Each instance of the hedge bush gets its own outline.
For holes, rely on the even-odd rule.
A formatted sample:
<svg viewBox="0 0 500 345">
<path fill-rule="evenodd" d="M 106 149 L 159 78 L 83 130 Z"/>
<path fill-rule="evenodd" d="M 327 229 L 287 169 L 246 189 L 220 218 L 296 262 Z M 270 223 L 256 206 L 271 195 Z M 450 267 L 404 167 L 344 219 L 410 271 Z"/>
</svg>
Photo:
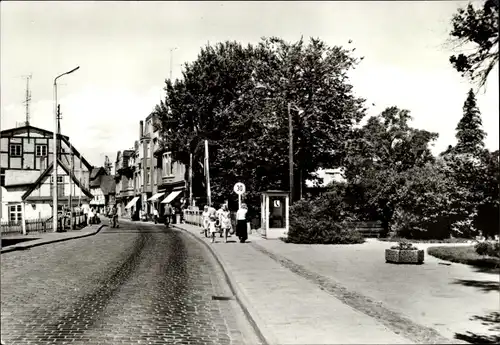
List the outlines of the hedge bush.
<svg viewBox="0 0 500 345">
<path fill-rule="evenodd" d="M 290 209 L 290 227 L 287 238 L 283 240 L 289 243 L 304 244 L 348 244 L 363 243 L 364 239 L 360 233 L 355 230 L 352 222 L 357 219 L 343 210 L 345 210 L 341 196 L 337 195 L 326 195 L 313 200 L 304 200 L 296 202 Z"/>
<path fill-rule="evenodd" d="M 484 242 L 480 242 L 476 244 L 474 248 L 475 248 L 477 254 L 485 256 L 488 256 L 500 258 L 500 242 L 496 241 L 497 242 L 490 242 L 486 241 Z"/>
<path fill-rule="evenodd" d="M 478 267 L 498 269 L 500 266 L 500 258 L 496 257 L 489 256 L 483 255 L 479 255 L 476 251 L 475 247 L 471 245 L 472 246 L 442 246 L 430 247 L 426 250 L 428 254 L 441 259 L 453 262 L 466 264 L 476 266 Z"/>
</svg>

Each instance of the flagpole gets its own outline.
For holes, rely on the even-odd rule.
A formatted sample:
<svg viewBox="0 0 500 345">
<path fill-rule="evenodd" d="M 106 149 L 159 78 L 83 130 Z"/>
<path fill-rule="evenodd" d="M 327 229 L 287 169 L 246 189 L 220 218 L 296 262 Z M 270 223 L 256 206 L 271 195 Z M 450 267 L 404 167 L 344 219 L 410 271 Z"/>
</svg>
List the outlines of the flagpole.
<svg viewBox="0 0 500 345">
<path fill-rule="evenodd" d="M 205 161 L 206 163 L 205 168 L 206 176 L 207 196 L 207 201 L 209 206 L 211 206 L 211 194 L 210 183 L 209 164 L 208 144 L 208 140 L 205 140 Z"/>
</svg>

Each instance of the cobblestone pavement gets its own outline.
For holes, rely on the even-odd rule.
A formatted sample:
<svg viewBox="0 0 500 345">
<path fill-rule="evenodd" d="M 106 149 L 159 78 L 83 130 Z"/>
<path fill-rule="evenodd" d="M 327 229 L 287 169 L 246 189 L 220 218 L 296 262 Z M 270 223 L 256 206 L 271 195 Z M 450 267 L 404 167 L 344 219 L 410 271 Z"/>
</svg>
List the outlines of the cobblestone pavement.
<svg viewBox="0 0 500 345">
<path fill-rule="evenodd" d="M 5 344 L 189 344 L 255 344 L 259 342 L 235 300 L 214 300 L 213 296 L 231 296 L 222 272 L 211 255 L 200 243 L 178 230 L 158 226 L 123 222 L 119 229 L 104 228 L 98 235 L 66 242 L 45 245 L 28 250 L 1 254 L 1 337 Z"/>
</svg>

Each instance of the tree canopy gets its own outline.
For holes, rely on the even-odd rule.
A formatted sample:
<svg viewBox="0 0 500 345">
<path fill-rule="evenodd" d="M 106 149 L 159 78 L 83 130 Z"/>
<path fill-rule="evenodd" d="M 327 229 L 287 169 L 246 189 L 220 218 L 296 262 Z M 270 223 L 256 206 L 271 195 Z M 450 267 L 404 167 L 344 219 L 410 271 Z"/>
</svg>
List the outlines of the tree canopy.
<svg viewBox="0 0 500 345">
<path fill-rule="evenodd" d="M 429 146 L 437 138 L 439 134 L 414 128 L 409 125 L 411 117 L 409 111 L 400 109 L 396 107 L 388 107 L 380 115 L 370 117 L 365 125 L 353 131 L 346 145 L 347 155 L 344 161 L 345 176 L 349 185 L 347 189 L 347 197 L 355 204 L 354 208 L 365 213 L 365 217 L 380 219 L 384 222 L 385 227 L 388 228 L 398 201 L 398 191 L 405 182 L 405 172 L 417 167 L 421 167 L 434 160 Z"/>
<path fill-rule="evenodd" d="M 210 148 L 210 173 L 213 196 L 215 200 L 231 199 L 233 184 L 240 181 L 245 183 L 249 192 L 247 197 L 255 200 L 258 206 L 258 193 L 267 189 L 288 189 L 288 124 L 287 105 L 290 101 L 295 107 L 303 110 L 302 114 L 292 111 L 293 120 L 295 169 L 302 170 L 304 179 L 320 179 L 313 173 L 320 167 L 334 168 L 340 166 L 345 155 L 344 143 L 354 124 L 358 123 L 364 115 L 363 100 L 354 96 L 346 73 L 360 61 L 352 55 L 352 51 L 339 47 L 330 47 L 318 39 L 289 43 L 277 38 L 266 38 L 256 45 L 243 46 L 236 42 L 226 42 L 204 47 L 194 62 L 185 64 L 182 79 L 174 82 L 166 80 L 166 99 L 154 109 L 162 123 L 162 139 L 164 148 L 172 152 L 173 158 L 187 165 L 190 153 L 194 154 L 194 171 L 199 177 L 202 172 L 203 141 L 208 140 Z M 194 190 L 203 195 L 201 185 Z"/>
<path fill-rule="evenodd" d="M 478 83 L 480 87 L 484 86 L 489 74 L 498 62 L 499 56 L 498 46 L 499 42 L 499 0 L 486 0 L 482 8 L 476 9 L 471 3 L 465 8 L 460 8 L 452 19 L 452 29 L 450 34 L 461 46 L 469 44 L 475 47 L 466 54 L 462 53 L 450 56 L 450 62 L 456 70 L 473 81 Z"/>
</svg>

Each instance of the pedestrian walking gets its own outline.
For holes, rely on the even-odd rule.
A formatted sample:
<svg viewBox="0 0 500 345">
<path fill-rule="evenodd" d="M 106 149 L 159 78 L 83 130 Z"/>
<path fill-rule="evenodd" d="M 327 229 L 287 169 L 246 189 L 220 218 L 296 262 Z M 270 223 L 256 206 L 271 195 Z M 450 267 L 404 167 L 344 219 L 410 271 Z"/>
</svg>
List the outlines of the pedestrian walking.
<svg viewBox="0 0 500 345">
<path fill-rule="evenodd" d="M 248 209 L 247 210 L 247 205 L 243 203 L 239 209 L 238 210 L 236 216 L 237 221 L 236 230 L 236 234 L 240 241 L 240 243 L 245 243 L 248 237 L 246 216 Z"/>
<path fill-rule="evenodd" d="M 115 228 L 119 227 L 118 222 L 118 214 L 116 206 L 115 205 L 111 207 L 110 212 L 110 223 L 113 228 Z"/>
<path fill-rule="evenodd" d="M 165 214 L 164 212 L 165 218 L 165 224 L 168 228 L 169 227 L 171 220 L 171 219 L 173 212 L 172 206 L 170 204 L 166 204 L 165 209 Z"/>
<path fill-rule="evenodd" d="M 94 212 L 93 208 L 90 208 L 88 212 L 88 225 L 94 224 L 95 219 L 94 218 Z"/>
<path fill-rule="evenodd" d="M 209 207 L 206 205 L 204 208 L 202 215 L 202 229 L 201 233 L 203 234 L 204 232 L 205 237 L 208 237 L 209 216 L 209 212 L 208 211 Z"/>
<path fill-rule="evenodd" d="M 227 243 L 227 239 L 230 235 L 232 231 L 231 217 L 230 212 L 227 205 L 225 204 L 224 204 L 221 209 L 220 216 L 220 220 L 222 231 L 224 234 L 225 243 Z"/>
<path fill-rule="evenodd" d="M 221 239 L 223 236 L 223 232 L 221 224 L 221 213 L 223 212 L 223 208 L 224 204 L 221 204 L 219 209 L 217 209 L 216 214 L 216 223 L 217 229 L 220 234 Z"/>
<path fill-rule="evenodd" d="M 212 244 L 213 243 L 215 242 L 215 235 L 218 230 L 216 225 L 217 219 L 215 208 L 211 207 L 214 211 L 212 212 L 210 207 L 209 209 L 209 230 Z"/>
<path fill-rule="evenodd" d="M 153 208 L 153 215 L 154 223 L 157 224 L 159 218 L 159 214 L 157 209 L 155 208 Z"/>
</svg>

